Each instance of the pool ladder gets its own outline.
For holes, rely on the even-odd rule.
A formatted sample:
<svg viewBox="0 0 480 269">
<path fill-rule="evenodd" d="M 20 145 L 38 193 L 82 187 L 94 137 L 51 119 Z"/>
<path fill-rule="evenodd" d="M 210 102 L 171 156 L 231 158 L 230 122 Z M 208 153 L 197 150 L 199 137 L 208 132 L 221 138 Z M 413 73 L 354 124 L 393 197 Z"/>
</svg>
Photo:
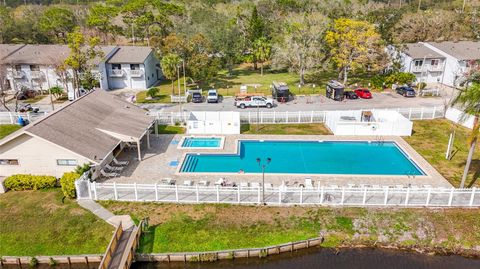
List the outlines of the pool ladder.
<svg viewBox="0 0 480 269">
<path fill-rule="evenodd" d="M 382 136 L 376 136 L 375 141 L 379 144 L 384 144 L 385 142 L 385 138 Z"/>
</svg>

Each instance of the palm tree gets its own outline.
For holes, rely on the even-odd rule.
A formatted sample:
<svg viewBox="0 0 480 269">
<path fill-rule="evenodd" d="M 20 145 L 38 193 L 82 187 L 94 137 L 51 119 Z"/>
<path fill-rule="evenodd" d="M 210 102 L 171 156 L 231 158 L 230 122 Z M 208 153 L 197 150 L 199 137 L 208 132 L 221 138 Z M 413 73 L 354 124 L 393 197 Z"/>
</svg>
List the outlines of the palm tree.
<svg viewBox="0 0 480 269">
<path fill-rule="evenodd" d="M 469 86 L 468 82 L 465 89 L 461 90 L 458 96 L 453 100 L 452 105 L 457 104 L 463 108 L 464 112 L 463 119 L 469 115 L 471 115 L 474 117 L 474 121 L 473 128 L 470 134 L 468 141 L 469 147 L 469 151 L 466 164 L 461 181 L 460 188 L 464 187 L 466 181 L 477 142 L 480 137 L 480 124 L 479 120 L 480 114 L 480 82 L 474 81 Z"/>
<path fill-rule="evenodd" d="M 272 46 L 270 42 L 267 38 L 263 37 L 256 39 L 253 45 L 255 58 L 260 62 L 261 66 L 261 74 L 263 77 L 263 72 L 264 62 L 268 61 L 270 59 L 272 50 Z"/>
<path fill-rule="evenodd" d="M 174 79 L 176 78 L 177 74 L 177 67 L 178 65 L 181 61 L 180 57 L 176 54 L 172 53 L 169 53 L 162 58 L 160 63 L 161 65 L 163 75 L 168 79 L 171 80 L 172 91 L 172 95 L 174 95 Z"/>
</svg>

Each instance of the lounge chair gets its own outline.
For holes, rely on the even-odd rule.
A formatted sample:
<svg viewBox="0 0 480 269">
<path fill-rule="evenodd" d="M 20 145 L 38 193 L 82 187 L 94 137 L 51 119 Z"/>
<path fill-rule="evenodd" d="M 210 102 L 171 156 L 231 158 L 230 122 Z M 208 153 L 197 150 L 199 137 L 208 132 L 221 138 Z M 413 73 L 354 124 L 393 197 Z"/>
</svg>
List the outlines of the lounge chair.
<svg viewBox="0 0 480 269">
<path fill-rule="evenodd" d="M 305 188 L 308 189 L 313 189 L 314 187 L 313 183 L 311 178 L 305 178 Z"/>
<path fill-rule="evenodd" d="M 333 189 L 337 189 L 340 187 L 337 185 L 330 185 L 329 189 L 330 188 Z"/>
<path fill-rule="evenodd" d="M 354 184 L 349 183 L 351 184 L 347 184 L 348 188 L 354 188 L 357 186 Z"/>
<path fill-rule="evenodd" d="M 116 165 L 123 166 L 127 166 L 129 163 L 129 161 L 119 161 L 115 158 L 113 158 L 113 163 Z"/>
<path fill-rule="evenodd" d="M 261 187 L 261 183 L 255 182 L 253 182 L 249 185 L 253 188 L 257 188 Z"/>
<path fill-rule="evenodd" d="M 124 171 L 123 170 L 124 168 L 122 167 L 112 166 L 108 164 L 106 164 L 105 167 L 106 168 L 111 171 L 118 172 Z"/>
<path fill-rule="evenodd" d="M 193 186 L 193 181 L 189 180 L 185 180 L 183 183 L 184 186 Z"/>
<path fill-rule="evenodd" d="M 226 182 L 224 178 L 221 178 L 215 182 L 215 185 L 224 185 Z"/>
<path fill-rule="evenodd" d="M 430 185 L 423 185 L 422 187 L 427 189 L 431 189 L 433 187 Z"/>
<path fill-rule="evenodd" d="M 100 169 L 100 173 L 103 177 L 108 178 L 118 177 L 119 175 L 120 174 L 113 172 L 109 172 L 111 173 L 106 172 L 102 169 L 101 171 Z"/>
<path fill-rule="evenodd" d="M 199 181 L 198 185 L 200 186 L 204 186 L 205 187 L 210 185 L 210 181 L 204 180 L 200 180 L 202 181 Z"/>
<path fill-rule="evenodd" d="M 265 188 L 268 189 L 273 189 L 273 185 L 270 183 L 265 183 Z"/>
<path fill-rule="evenodd" d="M 248 188 L 249 187 L 249 183 L 247 182 L 241 182 L 240 185 L 241 188 Z"/>
<path fill-rule="evenodd" d="M 372 187 L 376 189 L 380 189 L 381 188 L 380 185 L 373 185 Z"/>
</svg>

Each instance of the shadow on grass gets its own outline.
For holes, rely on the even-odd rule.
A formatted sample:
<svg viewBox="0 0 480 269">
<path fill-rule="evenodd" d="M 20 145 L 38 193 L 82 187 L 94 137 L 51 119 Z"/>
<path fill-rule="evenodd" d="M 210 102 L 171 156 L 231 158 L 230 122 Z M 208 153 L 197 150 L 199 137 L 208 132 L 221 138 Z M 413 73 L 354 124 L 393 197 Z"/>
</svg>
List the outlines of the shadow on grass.
<svg viewBox="0 0 480 269">
<path fill-rule="evenodd" d="M 142 236 L 140 242 L 139 252 L 142 253 L 152 253 L 155 241 L 155 235 L 156 229 L 158 225 L 153 225 L 155 226 L 149 226 L 142 234 Z"/>
</svg>

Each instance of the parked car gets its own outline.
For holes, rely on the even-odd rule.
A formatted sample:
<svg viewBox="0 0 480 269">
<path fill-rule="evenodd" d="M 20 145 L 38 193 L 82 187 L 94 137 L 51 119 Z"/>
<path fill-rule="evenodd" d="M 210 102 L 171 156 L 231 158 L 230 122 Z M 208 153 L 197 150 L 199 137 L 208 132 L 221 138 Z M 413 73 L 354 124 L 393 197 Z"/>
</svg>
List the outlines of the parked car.
<svg viewBox="0 0 480 269">
<path fill-rule="evenodd" d="M 410 87 L 405 86 L 401 86 L 401 87 L 396 88 L 396 92 L 399 94 L 404 96 L 405 97 L 415 97 L 416 95 L 416 94 L 415 90 Z"/>
<path fill-rule="evenodd" d="M 203 98 L 202 94 L 198 92 L 194 92 L 193 94 L 192 92 L 192 102 L 195 103 L 201 103 L 203 102 Z"/>
<path fill-rule="evenodd" d="M 23 89 L 16 95 L 16 99 L 19 100 L 26 100 L 32 98 L 34 98 L 37 94 L 37 92 L 33 90 L 26 89 Z"/>
<path fill-rule="evenodd" d="M 207 98 L 207 102 L 210 103 L 218 103 L 219 99 L 218 97 L 218 93 L 216 89 L 211 89 L 208 91 Z"/>
<path fill-rule="evenodd" d="M 25 104 L 21 105 L 18 109 L 18 112 L 23 112 L 21 113 L 28 112 L 32 112 L 36 113 L 39 112 L 39 108 L 37 107 L 32 107 L 31 104 Z"/>
<path fill-rule="evenodd" d="M 353 91 L 345 91 L 344 93 L 344 97 L 347 99 L 358 99 L 358 95 Z"/>
<path fill-rule="evenodd" d="M 364 88 L 358 88 L 354 90 L 354 91 L 358 97 L 365 99 L 370 99 L 372 98 L 372 94 L 371 93 L 368 89 Z"/>
<path fill-rule="evenodd" d="M 274 103 L 272 98 L 268 98 L 260 95 L 237 95 L 237 96 L 234 103 L 235 106 L 243 109 L 247 107 L 263 107 L 272 108 Z"/>
</svg>

